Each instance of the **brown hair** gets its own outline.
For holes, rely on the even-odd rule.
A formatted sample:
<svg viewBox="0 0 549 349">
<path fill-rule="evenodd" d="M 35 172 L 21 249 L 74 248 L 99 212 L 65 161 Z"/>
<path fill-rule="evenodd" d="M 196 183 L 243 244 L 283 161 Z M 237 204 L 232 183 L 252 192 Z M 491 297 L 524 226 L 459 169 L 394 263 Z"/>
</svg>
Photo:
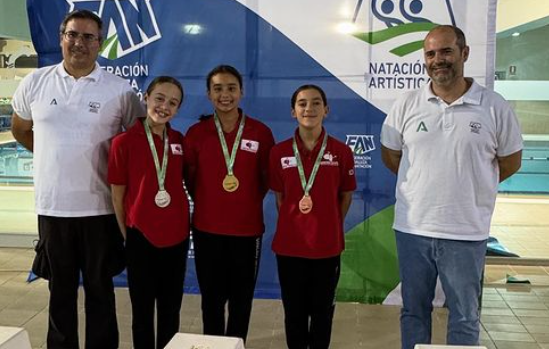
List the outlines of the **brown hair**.
<svg viewBox="0 0 549 349">
<path fill-rule="evenodd" d="M 184 91 L 182 86 L 180 82 L 176 79 L 170 76 L 157 76 L 148 86 L 146 92 L 147 95 L 150 95 L 153 91 L 155 87 L 161 84 L 165 83 L 169 83 L 174 85 L 180 90 L 181 94 L 181 99 L 179 103 L 179 107 L 180 107 L 183 101 L 184 95 Z"/>
<path fill-rule="evenodd" d="M 297 88 L 294 92 L 291 98 L 291 108 L 295 110 L 295 106 L 297 99 L 298 94 L 303 91 L 306 90 L 312 89 L 318 91 L 321 96 L 322 99 L 325 106 L 328 106 L 327 98 L 325 92 L 319 86 L 312 84 L 301 85 L 298 89 Z"/>
</svg>

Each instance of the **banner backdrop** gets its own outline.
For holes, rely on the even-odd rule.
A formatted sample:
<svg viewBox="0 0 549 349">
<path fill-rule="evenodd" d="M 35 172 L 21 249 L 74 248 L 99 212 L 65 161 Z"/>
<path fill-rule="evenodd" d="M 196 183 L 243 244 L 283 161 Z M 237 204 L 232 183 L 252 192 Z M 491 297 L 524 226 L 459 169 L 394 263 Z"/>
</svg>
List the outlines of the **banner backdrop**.
<svg viewBox="0 0 549 349">
<path fill-rule="evenodd" d="M 290 115 L 290 96 L 298 86 L 308 83 L 319 84 L 327 93 L 330 109 L 325 125 L 329 133 L 345 142 L 354 151 L 358 184 L 345 225 L 346 244 L 338 293 L 339 300 L 381 303 L 399 283 L 394 237 L 392 229 L 395 177 L 381 163 L 379 136 L 383 120 L 394 99 L 402 92 L 420 87 L 428 80 L 421 50 L 424 35 L 437 24 L 455 24 L 464 30 L 472 50 L 465 72 L 483 85 L 492 86 L 494 71 L 495 0 L 244 0 L 27 0 L 33 41 L 41 67 L 60 62 L 59 26 L 65 14 L 74 9 L 86 9 L 96 12 L 105 22 L 104 42 L 99 63 L 106 70 L 127 79 L 138 94 L 142 95 L 148 83 L 157 75 L 171 75 L 183 82 L 186 98 L 173 126 L 183 132 L 202 114 L 211 112 L 212 107 L 206 97 L 206 74 L 218 64 L 232 64 L 243 74 L 245 96 L 241 105 L 246 113 L 261 120 L 271 127 L 278 142 L 290 137 L 297 125 Z M 276 221 L 276 212 L 273 193 L 269 193 L 264 204 L 266 227 L 260 271 L 256 291 L 256 297 L 279 297 L 275 260 L 270 248 Z M 187 292 L 198 292 L 191 251 L 186 287 Z"/>
</svg>

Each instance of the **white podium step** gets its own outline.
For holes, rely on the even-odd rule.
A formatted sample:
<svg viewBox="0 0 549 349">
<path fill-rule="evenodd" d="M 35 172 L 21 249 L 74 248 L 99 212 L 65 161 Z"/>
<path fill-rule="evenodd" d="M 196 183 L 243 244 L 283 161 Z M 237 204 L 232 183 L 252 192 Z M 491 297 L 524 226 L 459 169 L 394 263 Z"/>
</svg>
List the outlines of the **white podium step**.
<svg viewBox="0 0 549 349">
<path fill-rule="evenodd" d="M 245 349 L 242 339 L 233 337 L 212 336 L 195 334 L 177 333 L 164 349 Z"/>
<path fill-rule="evenodd" d="M 413 348 L 416 349 L 487 349 L 486 347 L 482 346 L 462 346 L 442 345 L 432 345 L 418 344 Z"/>
<path fill-rule="evenodd" d="M 31 349 L 31 346 L 28 334 L 23 328 L 11 327 L 4 327 L 0 326 L 0 349 Z"/>
</svg>

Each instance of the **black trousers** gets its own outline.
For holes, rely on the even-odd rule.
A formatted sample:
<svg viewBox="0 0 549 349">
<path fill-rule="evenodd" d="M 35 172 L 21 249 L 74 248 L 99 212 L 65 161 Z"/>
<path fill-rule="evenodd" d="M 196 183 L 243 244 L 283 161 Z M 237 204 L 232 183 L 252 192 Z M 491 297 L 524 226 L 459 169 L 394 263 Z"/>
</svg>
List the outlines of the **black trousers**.
<svg viewBox="0 0 549 349">
<path fill-rule="evenodd" d="M 323 259 L 310 259 L 277 255 L 278 272 L 285 315 L 286 342 L 289 349 L 328 349 L 330 342 L 333 316 L 335 308 L 335 293 L 340 273 L 340 256 Z"/>
<path fill-rule="evenodd" d="M 202 311 L 204 334 L 211 335 L 223 335 L 242 338 L 245 342 L 247 336 L 260 257 L 262 238 L 258 237 L 242 237 L 214 234 L 193 230 L 193 235 L 196 271 L 202 298 Z M 225 307 L 228 303 L 228 319 L 225 325 Z"/>
<path fill-rule="evenodd" d="M 161 349 L 165 347 L 175 334 L 179 332 L 180 322 L 180 311 L 182 302 L 184 281 L 189 243 L 188 239 L 174 246 L 163 248 L 159 248 L 152 245 L 138 229 L 127 228 L 126 252 L 127 258 L 127 272 L 129 291 L 132 307 L 132 326 L 133 348 L 138 349 Z M 157 332 L 155 345 L 154 320 L 156 302 L 156 320 Z"/>
<path fill-rule="evenodd" d="M 49 282 L 50 297 L 49 306 L 49 322 L 47 338 L 48 349 L 79 348 L 77 303 L 80 272 L 82 275 L 85 298 L 86 327 L 85 332 L 85 349 L 113 349 L 118 348 L 119 337 L 116 316 L 115 296 L 112 277 L 122 271 L 124 261 L 123 240 L 114 215 L 68 218 L 45 216 L 39 215 L 38 220 L 39 234 L 44 243 L 46 253 L 49 259 L 51 275 Z"/>
</svg>

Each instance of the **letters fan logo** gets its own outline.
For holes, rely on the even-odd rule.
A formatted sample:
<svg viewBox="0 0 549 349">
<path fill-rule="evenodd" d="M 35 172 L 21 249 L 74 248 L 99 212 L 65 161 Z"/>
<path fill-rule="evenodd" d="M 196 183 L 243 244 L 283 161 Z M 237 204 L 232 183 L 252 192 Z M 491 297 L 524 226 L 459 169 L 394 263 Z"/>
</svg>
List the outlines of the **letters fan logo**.
<svg viewBox="0 0 549 349">
<path fill-rule="evenodd" d="M 346 140 L 346 145 L 350 147 L 354 155 L 359 156 L 365 155 L 365 154 L 370 152 L 376 149 L 373 135 L 347 135 Z"/>
<path fill-rule="evenodd" d="M 122 57 L 147 45 L 161 38 L 162 36 L 159 29 L 154 12 L 150 3 L 151 0 L 66 0 L 69 5 L 69 12 L 78 9 L 84 9 L 92 11 L 102 18 L 106 30 L 106 34 L 101 48 L 100 55 L 108 59 L 113 60 Z"/>
</svg>

